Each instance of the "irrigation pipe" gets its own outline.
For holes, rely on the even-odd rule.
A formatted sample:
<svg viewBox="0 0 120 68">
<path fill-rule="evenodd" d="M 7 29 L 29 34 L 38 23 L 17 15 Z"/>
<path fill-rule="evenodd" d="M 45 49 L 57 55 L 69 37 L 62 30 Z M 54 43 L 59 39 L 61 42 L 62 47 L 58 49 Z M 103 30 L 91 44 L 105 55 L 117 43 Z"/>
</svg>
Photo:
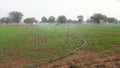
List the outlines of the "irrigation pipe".
<svg viewBox="0 0 120 68">
<path fill-rule="evenodd" d="M 80 45 L 81 46 L 71 51 L 64 54 L 65 55 L 60 56 L 57 58 L 50 59 L 47 61 L 41 63 L 35 64 L 27 68 L 34 68 L 39 67 L 43 65 L 48 64 L 52 62 L 54 62 L 67 56 L 74 53 L 75 52 L 79 50 L 85 46 L 86 42 L 86 40 L 84 39 L 73 36 L 70 36 L 70 37 L 75 39 L 78 38 L 78 39 L 83 41 L 83 43 L 84 44 Z"/>
</svg>

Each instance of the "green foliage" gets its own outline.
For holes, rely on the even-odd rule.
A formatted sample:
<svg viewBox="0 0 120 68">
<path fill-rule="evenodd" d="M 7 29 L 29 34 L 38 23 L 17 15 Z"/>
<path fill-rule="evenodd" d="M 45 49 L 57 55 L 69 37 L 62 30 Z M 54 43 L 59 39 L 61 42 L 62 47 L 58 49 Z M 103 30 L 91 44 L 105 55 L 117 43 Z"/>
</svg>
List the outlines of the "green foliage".
<svg viewBox="0 0 120 68">
<path fill-rule="evenodd" d="M 48 19 L 48 23 L 54 23 L 55 21 L 55 17 L 54 16 L 50 16 Z"/>
<path fill-rule="evenodd" d="M 65 35 L 64 31 L 67 30 L 65 27 L 60 27 L 55 26 L 55 27 L 48 26 L 47 28 L 44 26 L 39 27 L 35 26 L 12 26 L 4 27 L 6 26 L 1 26 L 0 29 L 1 30 L 0 33 L 0 57 L 4 56 L 11 57 L 10 59 L 21 58 L 28 58 L 32 60 L 44 61 L 43 60 L 43 59 L 55 57 L 59 56 L 78 47 L 79 46 L 75 44 L 80 44 L 83 42 L 80 40 L 75 40 L 77 41 L 68 38 L 67 36 L 62 36 Z M 55 34 L 54 30 L 59 32 L 59 30 L 62 35 Z M 3 59 L 0 59 L 4 61 L 4 57 Z M 76 43 L 73 43 L 74 42 Z"/>
<path fill-rule="evenodd" d="M 24 19 L 24 23 L 28 24 L 32 24 L 31 25 L 36 21 L 34 17 L 30 18 L 28 18 Z"/>
<path fill-rule="evenodd" d="M 110 23 L 118 23 L 118 20 L 117 19 L 113 17 L 110 17 L 106 20 Z"/>
<path fill-rule="evenodd" d="M 5 24 L 9 25 L 7 24 L 12 22 L 12 19 L 9 17 L 4 17 L 0 19 L 1 24 L 2 23 L 7 23 Z"/>
<path fill-rule="evenodd" d="M 64 23 L 68 20 L 67 19 L 63 14 L 63 16 L 59 16 L 57 20 L 58 23 Z"/>
<path fill-rule="evenodd" d="M 16 23 L 20 23 L 21 20 L 23 15 L 21 12 L 16 11 L 12 11 L 9 13 L 9 17 Z"/>
<path fill-rule="evenodd" d="M 80 25 L 83 21 L 83 17 L 84 16 L 81 15 L 77 16 L 79 24 L 80 22 Z"/>
<path fill-rule="evenodd" d="M 64 25 L 64 26 L 27 26 L 1 26 L 0 29 L 0 62 L 8 62 L 6 61 L 10 59 L 15 60 L 13 59 L 17 58 L 19 59 L 24 58 L 29 60 L 28 64 L 33 64 L 35 63 L 44 61 L 54 57 L 57 57 L 62 55 L 69 51 L 70 51 L 76 48 L 82 44 L 82 41 L 78 39 L 73 39 L 67 36 L 66 37 L 67 31 L 67 26 Z M 120 52 L 119 43 L 120 45 L 120 25 L 105 26 L 97 26 L 97 27 L 92 25 L 86 26 L 73 25 L 69 26 L 69 34 L 74 36 L 84 38 L 87 42 L 87 44 L 82 50 L 92 51 L 99 52 L 102 54 L 108 54 L 114 52 Z M 71 65 L 71 67 L 75 67 L 77 66 Z M 81 57 L 84 59 L 85 59 L 85 57 Z M 1 63 L 0 65 L 1 67 Z M 58 35 L 59 34 L 61 35 Z"/>
<path fill-rule="evenodd" d="M 95 13 L 97 14 L 92 14 L 94 15 L 89 18 L 93 21 L 93 22 L 98 24 L 102 22 L 101 21 L 105 22 L 107 20 L 107 16 L 103 15 L 99 13 Z"/>
<path fill-rule="evenodd" d="M 49 22 L 48 21 L 46 17 L 42 17 L 41 20 L 41 22 L 45 23 Z"/>
</svg>

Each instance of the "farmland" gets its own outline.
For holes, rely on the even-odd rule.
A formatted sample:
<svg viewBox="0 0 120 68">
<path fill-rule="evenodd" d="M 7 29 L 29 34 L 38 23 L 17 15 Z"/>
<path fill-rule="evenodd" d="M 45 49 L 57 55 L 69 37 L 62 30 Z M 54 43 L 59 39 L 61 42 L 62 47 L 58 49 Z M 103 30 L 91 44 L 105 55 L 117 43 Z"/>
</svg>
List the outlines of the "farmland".
<svg viewBox="0 0 120 68">
<path fill-rule="evenodd" d="M 45 25 L 43 26 L 0 26 L 0 68 L 25 68 L 32 65 L 36 63 L 39 63 L 47 60 L 53 58 L 60 56 L 78 47 L 83 43 L 82 40 L 77 39 L 73 39 L 68 36 L 74 36 L 82 38 L 84 38 L 87 42 L 86 46 L 82 49 L 76 53 L 70 56 L 75 58 L 70 58 L 68 55 L 65 60 L 65 58 L 59 61 L 55 61 L 61 66 L 65 66 L 59 64 L 64 63 L 68 61 L 79 60 L 86 60 L 90 61 L 90 59 L 94 59 L 95 57 L 97 57 L 101 58 L 110 56 L 114 55 L 116 56 L 120 56 L 120 25 L 102 25 L 98 26 L 94 25 L 65 25 L 61 26 Z M 120 60 L 118 60 L 116 65 L 114 66 L 120 66 Z M 51 67 L 51 68 L 55 66 L 56 64 L 57 63 L 53 63 L 53 66 L 51 63 Z M 70 63 L 70 65 L 80 63 L 78 62 L 76 63 Z M 43 68 L 47 68 L 48 67 L 44 67 L 43 65 Z M 81 52 L 84 53 L 84 54 L 81 54 Z M 120 59 L 120 58 L 117 57 L 117 59 Z M 90 56 L 85 56 L 88 55 Z M 80 56 L 82 55 L 82 57 Z M 92 56 L 93 58 L 91 58 Z M 48 68 L 50 67 L 48 64 L 49 67 Z M 75 57 L 76 56 L 78 57 Z M 96 58 L 97 59 L 99 58 Z"/>
</svg>

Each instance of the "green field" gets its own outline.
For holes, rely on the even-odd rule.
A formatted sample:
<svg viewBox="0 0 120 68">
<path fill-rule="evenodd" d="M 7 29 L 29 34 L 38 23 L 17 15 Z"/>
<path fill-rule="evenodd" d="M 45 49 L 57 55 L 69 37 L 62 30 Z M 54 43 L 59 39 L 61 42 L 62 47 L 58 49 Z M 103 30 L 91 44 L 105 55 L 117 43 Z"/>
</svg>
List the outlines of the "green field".
<svg viewBox="0 0 120 68">
<path fill-rule="evenodd" d="M 82 38 L 84 38 L 87 42 L 86 46 L 81 50 L 94 51 L 101 54 L 110 54 L 114 52 L 119 53 L 120 51 L 120 26 L 118 25 L 102 25 L 98 26 L 92 25 L 72 25 L 54 26 L 50 25 L 52 26 L 0 26 L 0 68 L 23 68 L 33 64 L 48 60 L 48 59 L 57 57 L 63 55 L 63 54 L 72 50 L 78 47 L 83 43 L 82 40 L 77 39 L 73 39 L 68 36 L 74 36 Z M 17 64 L 14 65 L 11 65 L 13 61 Z M 24 62 L 24 64 L 19 65 L 20 62 Z"/>
</svg>

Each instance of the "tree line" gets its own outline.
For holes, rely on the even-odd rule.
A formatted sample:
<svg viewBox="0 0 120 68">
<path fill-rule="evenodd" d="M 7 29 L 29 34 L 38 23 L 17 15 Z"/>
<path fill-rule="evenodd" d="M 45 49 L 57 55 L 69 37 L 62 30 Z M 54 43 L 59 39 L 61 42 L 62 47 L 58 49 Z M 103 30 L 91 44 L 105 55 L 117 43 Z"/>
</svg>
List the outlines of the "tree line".
<svg viewBox="0 0 120 68">
<path fill-rule="evenodd" d="M 77 23 L 81 24 L 82 22 L 91 23 L 96 23 L 98 25 L 101 23 L 120 23 L 120 21 L 114 17 L 107 17 L 107 16 L 100 13 L 96 13 L 92 15 L 88 20 L 84 21 L 84 16 L 82 15 L 77 16 L 77 18 L 78 20 L 67 19 L 67 17 L 63 15 L 59 16 L 58 17 L 58 18 L 53 17 L 55 16 L 51 16 L 47 19 L 44 15 L 41 19 L 41 21 L 36 20 L 35 17 L 32 17 L 24 19 L 23 22 L 26 24 L 31 24 L 32 25 L 34 23 Z M 13 23 L 17 24 L 21 23 L 21 22 L 23 15 L 21 12 L 15 11 L 10 11 L 12 12 L 8 13 L 8 17 L 4 17 L 0 18 L 0 23 L 2 24 L 6 23 L 7 25 L 11 23 Z"/>
</svg>

